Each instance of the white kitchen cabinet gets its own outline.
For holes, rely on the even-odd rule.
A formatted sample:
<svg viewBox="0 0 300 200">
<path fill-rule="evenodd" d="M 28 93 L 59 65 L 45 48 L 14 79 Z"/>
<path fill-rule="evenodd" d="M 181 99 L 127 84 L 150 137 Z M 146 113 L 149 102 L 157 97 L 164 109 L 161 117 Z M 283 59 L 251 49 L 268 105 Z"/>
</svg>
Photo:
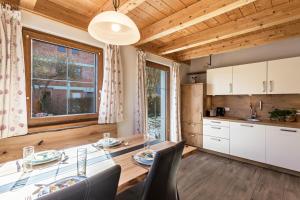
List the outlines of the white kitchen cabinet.
<svg viewBox="0 0 300 200">
<path fill-rule="evenodd" d="M 218 126 L 225 127 L 229 127 L 229 121 L 221 120 L 214 119 L 210 119 L 204 118 L 203 123 L 205 125 Z"/>
<path fill-rule="evenodd" d="M 264 125 L 258 125 L 246 123 L 242 123 L 230 122 L 230 155 L 237 156 L 243 158 L 260 162 L 265 163 L 266 159 L 265 160 L 266 155 L 265 150 L 266 132 L 265 128 L 266 129 Z"/>
<path fill-rule="evenodd" d="M 267 92 L 267 62 L 260 62 L 258 63 L 254 63 L 243 65 L 234 66 L 233 69 L 233 94 L 241 95 L 254 94 L 266 94 Z"/>
<path fill-rule="evenodd" d="M 269 164 L 289 169 L 291 170 L 300 171 L 300 129 L 280 127 L 266 126 L 266 162 Z"/>
<path fill-rule="evenodd" d="M 210 136 L 204 135 L 203 138 L 203 148 L 206 149 L 222 153 L 227 154 L 229 154 L 229 140 L 221 138 Z"/>
<path fill-rule="evenodd" d="M 214 125 L 203 125 L 203 135 L 216 137 L 220 138 L 229 139 L 229 128 L 227 127 L 218 126 Z"/>
<path fill-rule="evenodd" d="M 293 58 L 282 59 L 278 60 L 268 61 L 268 94 L 299 94 L 300 92 L 300 77 L 299 79 L 300 71 L 300 57 L 295 57 Z"/>
<path fill-rule="evenodd" d="M 232 79 L 232 67 L 222 67 L 224 68 L 219 68 L 211 69 L 207 70 L 207 94 L 210 95 L 225 95 L 232 94 L 233 90 Z"/>
</svg>

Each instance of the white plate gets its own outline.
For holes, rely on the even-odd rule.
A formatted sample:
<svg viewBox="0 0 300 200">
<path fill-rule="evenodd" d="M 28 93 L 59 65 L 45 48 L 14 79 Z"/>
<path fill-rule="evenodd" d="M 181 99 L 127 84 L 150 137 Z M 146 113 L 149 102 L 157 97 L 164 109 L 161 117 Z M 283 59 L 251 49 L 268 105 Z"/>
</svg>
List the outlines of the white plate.
<svg viewBox="0 0 300 200">
<path fill-rule="evenodd" d="M 50 162 L 61 159 L 61 152 L 54 150 L 50 150 L 48 151 L 44 151 L 36 153 L 34 155 L 31 160 L 33 166 L 36 165 L 44 164 Z"/>
<path fill-rule="evenodd" d="M 116 138 L 110 138 L 108 139 L 103 139 L 99 140 L 96 144 L 97 145 L 105 147 L 112 147 L 120 145 L 122 142 L 122 141 Z"/>
<path fill-rule="evenodd" d="M 139 163 L 150 166 L 153 162 L 155 157 L 156 152 L 152 150 L 146 150 L 144 151 L 138 152 L 133 158 Z"/>
<path fill-rule="evenodd" d="M 47 184 L 41 188 L 40 189 L 37 194 L 36 196 L 37 198 L 54 192 L 58 191 L 62 189 L 73 185 L 81 181 L 86 179 L 86 177 L 82 176 L 70 176 L 72 177 L 67 177 L 56 181 L 49 184 Z"/>
</svg>

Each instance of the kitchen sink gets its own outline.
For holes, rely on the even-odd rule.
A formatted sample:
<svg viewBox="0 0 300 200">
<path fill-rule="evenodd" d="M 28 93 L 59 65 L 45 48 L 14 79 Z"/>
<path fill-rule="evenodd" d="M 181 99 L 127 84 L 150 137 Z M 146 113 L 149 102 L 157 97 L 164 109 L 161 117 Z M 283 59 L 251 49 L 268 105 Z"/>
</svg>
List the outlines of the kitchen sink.
<svg viewBox="0 0 300 200">
<path fill-rule="evenodd" d="M 259 122 L 261 120 L 254 118 L 249 118 L 245 120 L 248 120 L 246 121 L 255 122 Z"/>
</svg>

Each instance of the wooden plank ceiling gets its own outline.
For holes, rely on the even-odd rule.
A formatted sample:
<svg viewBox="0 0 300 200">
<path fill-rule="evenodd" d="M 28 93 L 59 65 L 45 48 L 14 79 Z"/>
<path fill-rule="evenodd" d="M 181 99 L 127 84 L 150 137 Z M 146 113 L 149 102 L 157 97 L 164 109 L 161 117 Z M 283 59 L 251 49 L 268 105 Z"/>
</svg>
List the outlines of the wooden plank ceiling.
<svg viewBox="0 0 300 200">
<path fill-rule="evenodd" d="M 216 54 L 260 45 L 287 38 L 300 36 L 300 0 L 121 0 L 121 5 L 119 11 L 127 15 L 135 21 L 139 28 L 142 35 L 141 40 L 135 45 L 138 47 L 154 53 L 180 61 L 185 61 L 196 58 L 206 56 L 210 54 Z M 19 4 L 24 9 L 53 19 L 81 29 L 86 30 L 89 22 L 97 13 L 107 10 L 112 10 L 112 0 L 20 0 Z"/>
</svg>

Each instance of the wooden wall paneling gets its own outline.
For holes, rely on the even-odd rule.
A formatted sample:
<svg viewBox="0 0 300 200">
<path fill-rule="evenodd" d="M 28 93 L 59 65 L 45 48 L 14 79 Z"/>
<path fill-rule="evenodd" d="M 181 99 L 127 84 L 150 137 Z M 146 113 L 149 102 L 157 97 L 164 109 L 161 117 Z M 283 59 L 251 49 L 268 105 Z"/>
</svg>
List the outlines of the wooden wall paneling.
<svg viewBox="0 0 300 200">
<path fill-rule="evenodd" d="M 153 23 L 157 20 L 155 18 L 143 10 L 139 9 L 141 8 L 137 8 L 133 10 L 130 12 L 139 18 L 143 20 L 143 27 L 145 26 L 149 26 L 148 25 Z"/>
<path fill-rule="evenodd" d="M 214 18 L 221 24 L 227 23 L 228 22 L 232 20 L 226 15 L 228 14 L 225 13 L 220 15 L 219 15 Z M 250 4 L 249 4 L 247 5 L 252 5 Z"/>
<path fill-rule="evenodd" d="M 69 0 L 48 0 L 51 1 L 53 3 L 57 4 L 65 8 L 81 14 L 86 16 L 87 17 L 93 17 L 94 12 L 102 7 L 106 2 L 106 0 L 87 1 L 77 0 L 67 1 Z"/>
<path fill-rule="evenodd" d="M 68 9 L 61 6 L 48 0 L 38 0 L 35 6 L 35 7 L 34 11 L 46 16 L 66 24 L 82 29 L 86 29 L 89 23 L 90 19 L 84 15 L 73 11 L 73 10 Z"/>
<path fill-rule="evenodd" d="M 205 30 L 205 31 L 181 38 L 170 43 L 166 46 L 161 49 L 160 54 L 163 55 L 180 51 L 198 46 L 233 37 L 243 34 L 248 33 L 288 22 L 300 19 L 300 1 L 288 4 L 283 4 L 279 6 L 250 15 L 231 22 L 212 28 Z"/>
<path fill-rule="evenodd" d="M 146 1 L 138 7 L 140 8 L 140 9 L 145 11 L 146 12 L 147 12 L 157 20 L 157 21 L 162 19 L 168 16 L 164 14 L 155 8 L 150 4 Z"/>
<path fill-rule="evenodd" d="M 164 2 L 161 0 L 148 0 L 146 1 L 158 10 L 167 16 L 172 15 L 170 14 L 174 13 L 174 10 L 170 7 Z"/>
<path fill-rule="evenodd" d="M 281 5 L 279 4 L 289 3 L 289 0 L 272 0 L 272 6 Z"/>
<path fill-rule="evenodd" d="M 227 112 L 226 111 L 226 116 L 234 117 L 238 118 L 242 118 L 246 119 L 250 114 L 250 101 L 251 103 L 249 96 L 239 95 L 233 95 L 229 96 L 212 96 L 211 98 L 212 106 L 213 108 L 220 107 L 229 107 L 231 111 Z"/>
<path fill-rule="evenodd" d="M 225 116 L 245 119 L 249 117 L 250 113 L 250 103 L 254 104 L 258 117 L 259 118 L 265 120 L 269 119 L 269 112 L 276 108 L 283 109 L 295 109 L 300 110 L 300 94 L 288 94 L 286 95 L 254 95 L 250 96 L 246 95 L 219 96 L 211 96 L 212 107 L 229 107 L 231 111 L 227 112 Z M 262 110 L 259 110 L 259 101 L 263 102 Z"/>
<path fill-rule="evenodd" d="M 175 11 L 178 11 L 185 8 L 186 6 L 182 1 L 178 0 L 163 0 L 165 3 Z"/>
<path fill-rule="evenodd" d="M 124 14 L 126 14 L 133 10 L 140 5 L 146 1 L 147 0 L 120 0 L 120 5 L 118 9 L 118 11 Z M 113 4 L 111 0 L 105 0 L 105 4 L 99 9 L 98 9 L 92 14 L 95 15 L 104 11 L 114 10 Z"/>
<path fill-rule="evenodd" d="M 238 8 L 233 10 L 232 10 L 226 13 L 227 15 L 231 20 L 235 20 L 239 19 L 243 17 L 241 10 Z"/>
<path fill-rule="evenodd" d="M 240 9 L 242 13 L 243 16 L 247 16 L 255 13 L 256 11 L 256 9 L 254 3 L 250 3 L 252 4 L 248 4 L 246 5 L 241 7 Z"/>
<path fill-rule="evenodd" d="M 0 163 L 5 162 L 11 160 L 22 158 L 22 148 L 26 146 L 34 146 L 36 151 L 39 151 L 55 149 L 59 150 L 71 147 L 95 142 L 99 140 L 104 132 L 110 132 L 112 135 L 112 137 L 117 137 L 117 128 L 116 124 L 108 124 L 104 125 L 94 125 L 77 128 L 68 129 L 57 131 L 58 130 L 26 135 L 2 139 L 0 141 Z"/>
<path fill-rule="evenodd" d="M 261 11 L 272 7 L 272 5 L 271 0 L 256 0 L 254 3 L 255 7 L 257 11 Z"/>
<path fill-rule="evenodd" d="M 38 0 L 20 0 L 20 6 L 25 8 L 33 10 L 37 1 Z"/>
<path fill-rule="evenodd" d="M 293 37 L 300 37 L 300 22 L 299 20 L 294 23 L 288 23 L 270 28 L 243 35 L 241 36 L 206 45 L 201 47 L 185 51 L 179 53 L 175 56 L 178 60 L 182 61 L 200 57 L 207 56 L 213 54 L 228 52 L 237 50 L 245 48 L 254 47 L 260 45 L 267 44 L 271 42 L 280 40 Z"/>
<path fill-rule="evenodd" d="M 200 31 L 198 32 L 203 31 L 209 28 L 205 23 L 202 22 L 195 25 L 198 29 Z"/>
<path fill-rule="evenodd" d="M 204 23 L 209 27 L 211 28 L 215 27 L 219 25 L 219 22 L 214 18 L 210 18 L 212 19 L 209 19 L 203 22 Z"/>
<path fill-rule="evenodd" d="M 166 18 L 151 25 L 141 30 L 142 35 L 142 39 L 138 43 L 138 45 L 160 38 L 175 32 L 212 18 L 215 16 L 222 14 L 239 7 L 245 5 L 254 1 L 255 0 L 226 0 L 222 1 L 200 1 L 194 4 L 171 15 Z"/>
</svg>

